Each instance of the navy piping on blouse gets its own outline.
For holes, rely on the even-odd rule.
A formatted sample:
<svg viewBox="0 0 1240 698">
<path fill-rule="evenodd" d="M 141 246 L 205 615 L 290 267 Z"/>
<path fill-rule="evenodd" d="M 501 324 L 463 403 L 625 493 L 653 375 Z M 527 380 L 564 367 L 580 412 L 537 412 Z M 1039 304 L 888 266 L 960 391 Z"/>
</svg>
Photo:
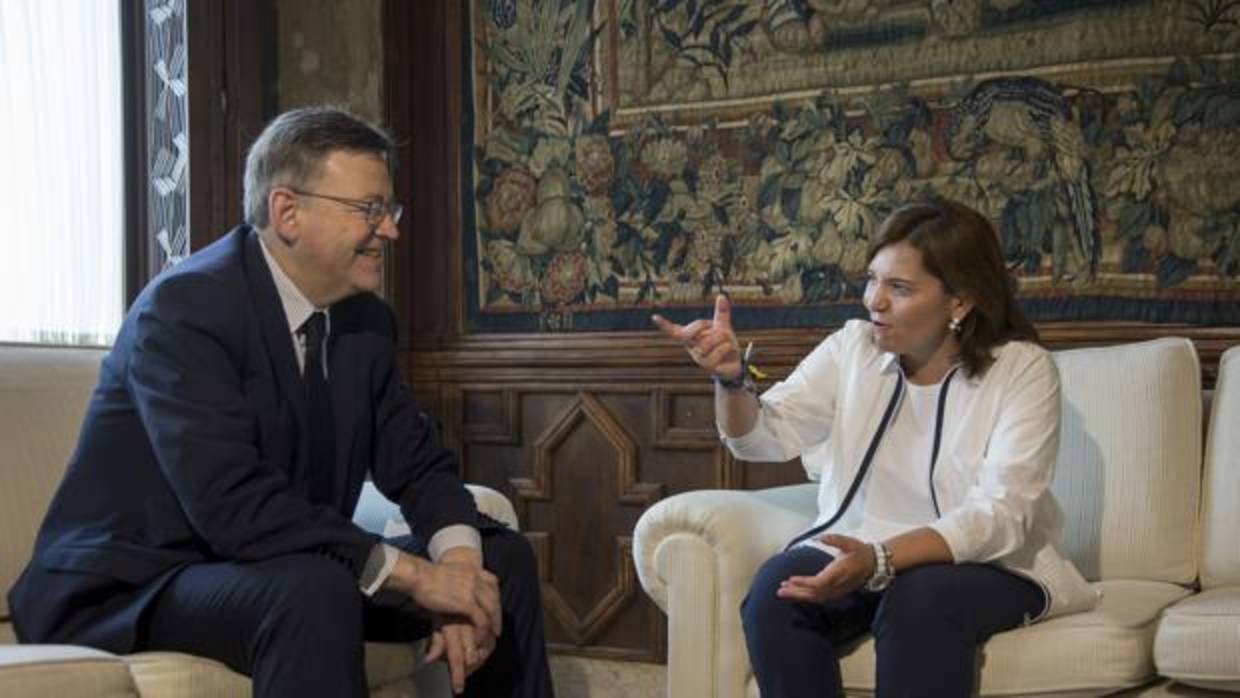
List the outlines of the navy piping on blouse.
<svg viewBox="0 0 1240 698">
<path fill-rule="evenodd" d="M 948 389 L 955 374 L 959 367 L 957 366 L 952 368 L 944 380 L 939 395 L 936 417 L 935 432 L 932 451 L 929 466 L 929 488 L 936 517 L 942 517 L 937 501 L 933 478 L 941 441 L 941 437 Z"/>
<path fill-rule="evenodd" d="M 904 391 L 904 378 L 902 372 L 897 374 L 897 384 L 878 428 L 868 447 L 859 470 L 850 486 L 840 507 L 835 514 L 826 521 L 796 536 L 785 547 L 785 551 L 807 539 L 818 535 L 827 530 L 839 520 L 853 500 L 870 466 L 878 446 L 886 432 Z M 936 516 L 941 516 L 937 502 L 933 479 L 934 470 L 940 445 L 948 387 L 959 366 L 952 368 L 945 378 L 939 394 L 934 439 L 929 468 L 930 490 Z"/>
</svg>

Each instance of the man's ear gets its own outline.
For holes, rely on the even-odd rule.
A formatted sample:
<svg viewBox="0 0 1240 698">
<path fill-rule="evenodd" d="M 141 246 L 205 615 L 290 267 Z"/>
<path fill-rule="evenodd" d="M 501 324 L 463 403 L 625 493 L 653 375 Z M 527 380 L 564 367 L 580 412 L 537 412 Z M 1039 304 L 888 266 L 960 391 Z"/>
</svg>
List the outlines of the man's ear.
<svg viewBox="0 0 1240 698">
<path fill-rule="evenodd" d="M 268 195 L 268 208 L 271 227 L 281 241 L 288 245 L 292 245 L 297 239 L 299 234 L 298 203 L 296 195 L 282 187 L 273 187 Z"/>
</svg>

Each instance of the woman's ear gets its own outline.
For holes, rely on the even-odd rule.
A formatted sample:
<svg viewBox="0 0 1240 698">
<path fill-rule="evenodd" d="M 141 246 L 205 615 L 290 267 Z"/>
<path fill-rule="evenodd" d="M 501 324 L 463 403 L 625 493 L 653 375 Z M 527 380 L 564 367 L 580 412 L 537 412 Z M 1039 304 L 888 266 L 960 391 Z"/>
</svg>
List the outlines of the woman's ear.
<svg viewBox="0 0 1240 698">
<path fill-rule="evenodd" d="M 951 311 L 951 316 L 955 321 L 963 322 L 974 309 L 975 304 L 969 296 L 963 294 L 953 295 Z"/>
</svg>

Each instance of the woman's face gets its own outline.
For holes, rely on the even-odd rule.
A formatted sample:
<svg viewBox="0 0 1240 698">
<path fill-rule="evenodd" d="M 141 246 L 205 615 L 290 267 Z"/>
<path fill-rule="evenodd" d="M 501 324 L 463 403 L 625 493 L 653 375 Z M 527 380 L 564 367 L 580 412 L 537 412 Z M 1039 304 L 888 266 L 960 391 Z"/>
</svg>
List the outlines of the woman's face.
<svg viewBox="0 0 1240 698">
<path fill-rule="evenodd" d="M 949 293 L 943 283 L 924 268 L 920 251 L 903 241 L 880 249 L 869 265 L 864 300 L 871 321 L 874 341 L 881 350 L 898 354 L 902 357 L 906 371 L 912 375 L 932 361 L 941 359 L 949 366 L 960 349 L 955 337 L 948 327 L 953 316 L 963 318 L 968 308 L 958 297 Z"/>
</svg>

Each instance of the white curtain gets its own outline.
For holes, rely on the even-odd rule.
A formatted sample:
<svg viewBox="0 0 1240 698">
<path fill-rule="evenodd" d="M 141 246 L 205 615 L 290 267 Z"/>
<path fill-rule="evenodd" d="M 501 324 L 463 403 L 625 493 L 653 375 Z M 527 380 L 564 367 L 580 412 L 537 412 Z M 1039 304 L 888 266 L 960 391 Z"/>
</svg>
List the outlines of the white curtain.
<svg viewBox="0 0 1240 698">
<path fill-rule="evenodd" d="M 0 342 L 110 345 L 121 318 L 124 300 L 123 250 L 124 246 L 122 91 L 119 1 L 113 0 L 0 0 L 0 243 Z"/>
</svg>

